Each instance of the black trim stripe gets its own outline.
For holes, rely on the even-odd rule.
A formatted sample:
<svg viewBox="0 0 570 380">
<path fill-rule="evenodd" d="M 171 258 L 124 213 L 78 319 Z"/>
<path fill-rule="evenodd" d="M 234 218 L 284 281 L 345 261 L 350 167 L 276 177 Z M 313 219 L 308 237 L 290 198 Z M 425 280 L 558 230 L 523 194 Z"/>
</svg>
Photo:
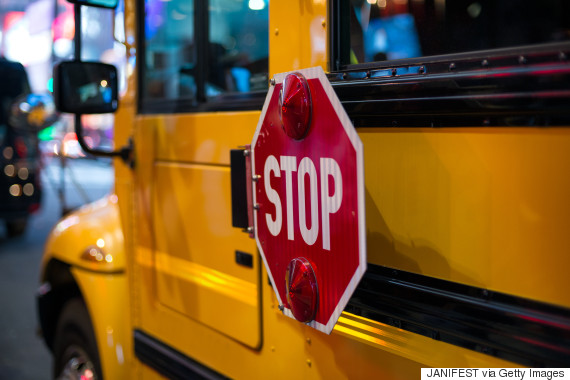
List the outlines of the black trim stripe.
<svg viewBox="0 0 570 380">
<path fill-rule="evenodd" d="M 442 341 L 524 365 L 536 367 L 570 367 L 570 310 L 568 309 L 470 286 L 370 264 L 367 271 L 345 310 L 351 313 Z"/>
<path fill-rule="evenodd" d="M 171 347 L 163 343 L 144 332 L 140 330 L 134 330 L 134 345 L 136 357 L 143 363 L 151 367 L 161 374 L 171 379 L 229 379 L 221 374 L 188 357 Z"/>
<path fill-rule="evenodd" d="M 423 60 L 396 61 L 354 66 L 346 70 L 329 74 L 329 78 L 346 111 L 356 127 L 455 127 L 480 126 L 570 126 L 570 43 L 553 45 L 543 45 L 525 48 L 437 57 L 428 57 Z"/>
<path fill-rule="evenodd" d="M 158 99 L 142 100 L 140 104 L 139 114 L 187 113 L 218 112 L 257 111 L 262 109 L 267 92 L 265 91 L 253 91 L 246 93 L 232 93 L 222 94 L 216 97 L 210 98 L 206 102 L 198 103 L 193 100 L 187 99 Z"/>
</svg>

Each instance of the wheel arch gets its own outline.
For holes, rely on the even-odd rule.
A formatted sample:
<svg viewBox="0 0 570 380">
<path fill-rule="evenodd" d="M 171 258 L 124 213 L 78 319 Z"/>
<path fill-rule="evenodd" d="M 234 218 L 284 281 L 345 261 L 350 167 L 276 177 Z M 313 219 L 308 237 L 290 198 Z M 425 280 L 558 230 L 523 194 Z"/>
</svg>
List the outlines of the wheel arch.
<svg viewBox="0 0 570 380">
<path fill-rule="evenodd" d="M 38 291 L 38 300 L 37 304 L 39 321 L 42 335 L 45 342 L 49 349 L 53 352 L 53 345 L 56 327 L 62 309 L 66 302 L 75 297 L 79 297 L 85 302 L 81 291 L 70 270 L 71 265 L 60 260 L 53 258 L 45 265 L 45 267 L 40 287 Z"/>
<path fill-rule="evenodd" d="M 74 298 L 80 298 L 85 305 L 94 333 L 105 378 L 126 378 L 126 363 L 130 360 L 132 343 L 128 309 L 128 290 L 125 269 L 125 248 L 116 197 L 112 195 L 97 202 L 87 205 L 65 217 L 56 225 L 48 238 L 42 262 L 41 275 L 37 301 L 39 322 L 46 345 L 53 352 L 58 321 L 66 302 Z"/>
</svg>

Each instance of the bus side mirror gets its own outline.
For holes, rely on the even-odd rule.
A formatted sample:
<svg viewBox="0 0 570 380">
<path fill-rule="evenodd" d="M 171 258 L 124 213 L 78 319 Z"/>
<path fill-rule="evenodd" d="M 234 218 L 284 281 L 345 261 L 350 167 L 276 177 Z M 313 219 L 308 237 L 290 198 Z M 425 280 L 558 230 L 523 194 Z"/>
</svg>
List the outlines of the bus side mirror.
<svg viewBox="0 0 570 380">
<path fill-rule="evenodd" d="M 54 67 L 54 99 L 56 107 L 58 111 L 76 114 L 90 114 L 111 113 L 116 111 L 118 107 L 118 80 L 116 68 L 112 65 L 96 62 L 65 61 L 60 63 Z"/>
</svg>

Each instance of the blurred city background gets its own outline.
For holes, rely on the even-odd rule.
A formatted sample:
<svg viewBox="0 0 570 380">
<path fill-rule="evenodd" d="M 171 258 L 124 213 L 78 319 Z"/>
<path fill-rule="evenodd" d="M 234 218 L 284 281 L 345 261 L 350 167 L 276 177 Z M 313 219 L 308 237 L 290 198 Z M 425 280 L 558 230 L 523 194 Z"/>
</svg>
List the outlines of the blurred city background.
<svg viewBox="0 0 570 380">
<path fill-rule="evenodd" d="M 0 379 L 52 379 L 50 353 L 38 335 L 35 294 L 39 283 L 39 268 L 44 243 L 50 230 L 65 212 L 97 199 L 112 191 L 113 169 L 111 160 L 86 156 L 81 150 L 74 134 L 73 117 L 59 114 L 48 127 L 35 131 L 19 131 L 11 127 L 6 115 L 0 121 L 0 176 L 0 254 Z M 65 0 L 0 0 L 0 56 L 5 60 L 19 62 L 24 66 L 29 84 L 29 92 L 36 94 L 49 94 L 52 90 L 52 67 L 59 61 L 73 58 L 74 18 L 73 6 Z M 121 36 L 110 35 L 116 16 L 120 16 L 121 8 L 115 11 L 92 8 L 83 11 L 82 38 L 84 42 L 82 58 L 113 63 L 122 71 L 125 50 Z M 96 115 L 82 118 L 89 145 L 112 148 L 113 115 Z M 38 201 L 28 207 L 25 216 L 15 219 L 2 211 L 26 197 L 37 197 Z M 6 114 L 7 102 L 2 98 L 2 115 Z M 0 87 L 8 85 L 0 78 Z"/>
</svg>

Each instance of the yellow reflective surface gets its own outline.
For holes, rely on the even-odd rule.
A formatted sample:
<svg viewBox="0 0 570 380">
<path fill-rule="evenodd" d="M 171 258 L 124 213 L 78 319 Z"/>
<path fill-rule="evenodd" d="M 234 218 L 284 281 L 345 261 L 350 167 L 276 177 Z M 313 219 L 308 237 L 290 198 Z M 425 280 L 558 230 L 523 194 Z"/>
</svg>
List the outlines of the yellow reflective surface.
<svg viewBox="0 0 570 380">
<path fill-rule="evenodd" d="M 320 66 L 327 70 L 328 45 L 327 6 L 326 1 L 312 0 L 305 0 L 301 1 L 272 1 L 269 8 L 270 16 L 269 26 L 270 66 L 270 76 L 278 73 L 296 70 L 309 67 Z"/>
<path fill-rule="evenodd" d="M 259 295 L 260 271 L 254 241 L 238 229 L 231 227 L 231 203 L 228 191 L 230 187 L 230 174 L 228 168 L 214 165 L 200 165 L 158 161 L 154 164 L 153 233 L 155 244 L 154 265 L 157 287 L 157 301 L 163 305 L 235 339 L 253 348 L 258 347 L 261 341 L 261 329 Z M 236 263 L 236 249 L 250 254 L 255 258 L 252 269 Z M 216 151 L 216 141 L 212 140 L 212 152 Z"/>
<path fill-rule="evenodd" d="M 129 307 L 129 300 L 127 284 L 127 278 L 125 274 L 116 274 L 112 275 L 84 270 L 80 268 L 73 268 L 72 273 L 80 289 L 89 313 L 95 334 L 99 354 L 105 378 L 128 378 L 133 359 L 132 350 L 132 338 L 129 314 L 125 312 Z"/>
<path fill-rule="evenodd" d="M 100 200 L 84 206 L 59 221 L 52 230 L 45 247 L 46 254 L 43 258 L 44 265 L 52 258 L 58 259 L 69 264 L 90 270 L 112 273 L 125 270 L 125 248 L 123 231 L 120 223 L 117 197 L 114 194 Z M 93 247 L 98 247 L 97 253 L 93 250 L 92 261 L 89 253 Z M 103 251 L 98 245 L 103 242 L 105 246 Z"/>
<path fill-rule="evenodd" d="M 566 290 L 566 270 L 570 265 L 570 243 L 566 231 L 570 221 L 570 178 L 566 174 L 570 169 L 570 131 L 566 128 L 508 128 L 405 129 L 368 129 L 359 133 L 364 142 L 368 243 L 369 262 L 536 300 L 570 307 L 570 296 Z"/>
<path fill-rule="evenodd" d="M 77 285 L 88 310 L 96 337 L 98 350 L 105 378 L 126 378 L 132 366 L 132 345 L 129 308 L 129 294 L 127 284 L 125 249 L 123 231 L 119 220 L 118 199 L 115 194 L 87 205 L 70 214 L 58 222 L 53 229 L 46 244 L 42 264 L 43 271 L 52 259 L 68 264 L 74 281 Z"/>
</svg>

